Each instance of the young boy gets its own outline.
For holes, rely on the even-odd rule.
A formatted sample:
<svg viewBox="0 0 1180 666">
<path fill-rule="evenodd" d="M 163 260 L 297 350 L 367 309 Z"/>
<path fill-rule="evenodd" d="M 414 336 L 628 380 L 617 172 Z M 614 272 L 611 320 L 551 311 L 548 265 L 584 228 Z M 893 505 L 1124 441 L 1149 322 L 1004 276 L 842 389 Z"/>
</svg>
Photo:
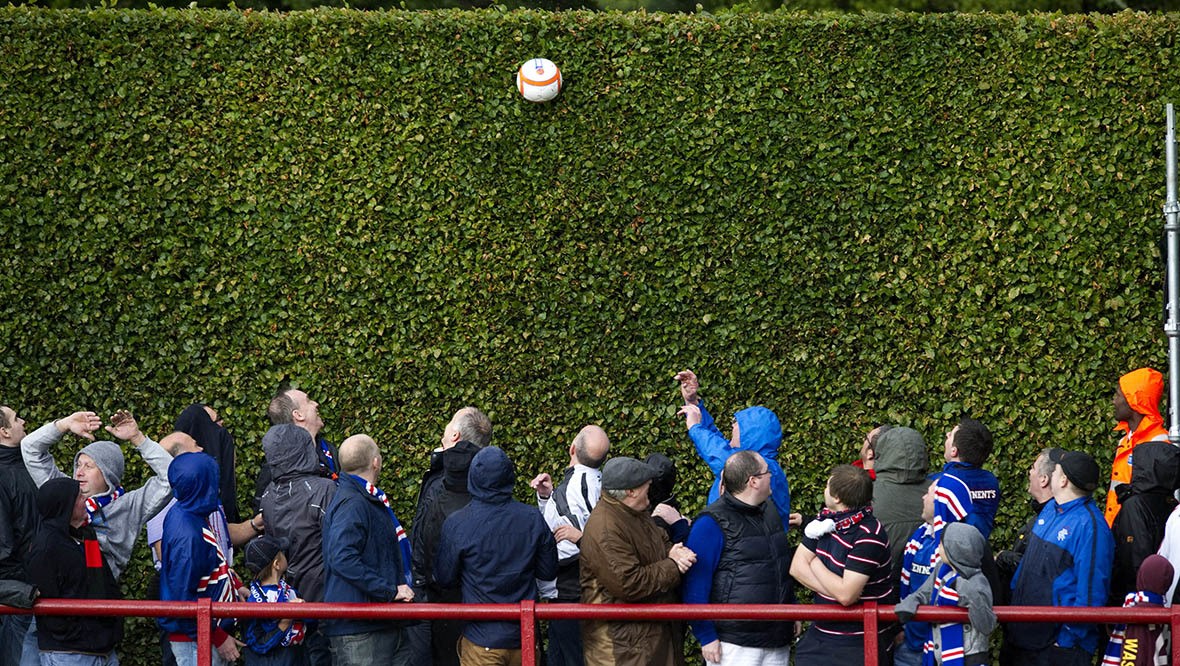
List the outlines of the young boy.
<svg viewBox="0 0 1180 666">
<path fill-rule="evenodd" d="M 304 650 L 302 644 L 305 634 L 305 624 L 301 621 L 289 619 L 260 618 L 247 621 L 245 625 L 244 638 L 248 649 L 242 652 L 247 666 L 295 666 L 304 662 Z M 250 593 L 247 602 L 260 603 L 302 603 L 295 590 L 288 585 L 284 579 L 287 567 L 286 543 L 274 537 L 262 535 L 249 542 L 245 548 L 245 565 L 255 575 L 249 586 Z"/>
<path fill-rule="evenodd" d="M 962 522 L 948 524 L 943 531 L 942 541 L 938 548 L 934 572 L 920 588 L 905 598 L 896 607 L 898 619 L 905 624 L 912 619 L 920 604 L 964 607 L 968 609 L 969 623 L 931 623 L 923 649 L 924 655 L 932 655 L 935 664 L 957 663 L 967 666 L 983 666 L 989 663 L 988 638 L 997 625 L 990 585 L 980 568 L 986 542 L 977 528 Z"/>
<path fill-rule="evenodd" d="M 1171 663 L 1171 639 L 1169 624 L 1149 625 L 1136 624 L 1130 625 L 1116 625 L 1112 631 L 1102 665 L 1121 664 L 1131 666 L 1164 666 Z M 1128 593 L 1124 601 L 1124 607 L 1141 606 L 1163 607 L 1166 592 L 1173 578 L 1174 568 L 1168 560 L 1159 555 L 1149 555 L 1142 563 L 1137 573 L 1136 592 Z"/>
</svg>

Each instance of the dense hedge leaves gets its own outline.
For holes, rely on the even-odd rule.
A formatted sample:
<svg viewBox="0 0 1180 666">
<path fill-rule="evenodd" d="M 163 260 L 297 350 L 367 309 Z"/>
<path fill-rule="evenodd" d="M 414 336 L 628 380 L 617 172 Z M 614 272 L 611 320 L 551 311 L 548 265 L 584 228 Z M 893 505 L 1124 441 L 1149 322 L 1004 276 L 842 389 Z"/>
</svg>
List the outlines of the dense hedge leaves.
<svg viewBox="0 0 1180 666">
<path fill-rule="evenodd" d="M 1007 493 L 997 543 L 1023 518 L 1024 471 L 1037 449 L 1051 444 L 1087 448 L 1107 465 L 1113 445 L 1110 394 L 1117 375 L 1144 364 L 1166 368 L 1157 244 L 1164 194 L 1163 103 L 1175 97 L 1180 71 L 1172 61 L 1180 16 L 667 15 L 323 11 L 285 15 L 203 11 L 55 11 L 0 9 L 0 311 L 0 399 L 36 423 L 81 407 L 134 409 L 150 432 L 163 434 L 184 405 L 198 399 L 218 406 L 238 439 L 240 485 L 249 486 L 259 459 L 265 402 L 281 379 L 293 379 L 322 403 L 330 439 L 368 431 L 386 453 L 385 486 L 408 517 L 419 475 L 451 412 L 467 403 L 483 406 L 496 422 L 495 440 L 518 462 L 520 495 L 534 471 L 559 471 L 571 436 L 587 421 L 604 424 L 621 455 L 665 450 L 681 463 L 683 507 L 700 509 L 707 477 L 675 418 L 675 370 L 694 367 L 723 428 L 727 412 L 755 402 L 771 406 L 785 424 L 783 459 L 799 509 L 815 510 L 827 468 L 854 457 L 863 431 L 880 422 L 910 424 L 926 434 L 937 462 L 943 434 L 964 410 L 986 420 L 998 438 L 994 466 Z M 565 71 L 565 93 L 549 105 L 526 104 L 512 87 L 515 66 L 534 54 L 553 58 Z"/>
</svg>

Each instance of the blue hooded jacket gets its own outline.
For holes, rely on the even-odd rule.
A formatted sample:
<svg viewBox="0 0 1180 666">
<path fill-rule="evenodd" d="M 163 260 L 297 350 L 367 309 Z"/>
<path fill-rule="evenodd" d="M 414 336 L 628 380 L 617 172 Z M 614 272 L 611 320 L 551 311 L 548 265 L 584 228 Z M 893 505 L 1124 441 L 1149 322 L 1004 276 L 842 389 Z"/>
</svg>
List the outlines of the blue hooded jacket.
<svg viewBox="0 0 1180 666">
<path fill-rule="evenodd" d="M 227 571 L 224 576 L 214 575 L 220 565 L 216 547 L 204 539 L 202 532 L 207 525 L 209 515 L 219 510 L 219 476 L 217 462 L 204 453 L 186 453 L 174 458 L 168 469 L 168 479 L 177 502 L 165 517 L 161 545 L 161 599 L 169 601 L 194 601 L 200 598 L 210 598 L 216 601 L 231 582 Z M 158 622 L 162 629 L 172 634 L 184 635 L 194 640 L 197 634 L 196 621 L 189 618 L 160 618 Z M 227 632 L 233 625 L 233 620 L 226 618 L 215 622 L 213 641 L 217 646 L 229 638 Z M 206 589 L 198 591 L 203 584 Z"/>
<path fill-rule="evenodd" d="M 780 423 L 773 411 L 761 406 L 750 407 L 737 412 L 734 417 L 739 427 L 739 448 L 731 448 L 729 440 L 718 430 L 711 415 L 702 402 L 699 406 L 702 414 L 702 422 L 689 429 L 688 433 L 701 457 L 716 477 L 708 495 L 708 504 L 715 502 L 720 494 L 721 475 L 727 458 L 738 450 L 749 450 L 759 453 L 767 462 L 771 480 L 771 497 L 782 520 L 784 529 L 788 529 L 788 518 L 790 514 L 790 500 L 789 487 L 784 473 L 777 460 L 778 451 L 781 444 L 782 432 Z"/>
<path fill-rule="evenodd" d="M 478 452 L 472 461 L 468 477 L 468 489 L 472 499 L 470 503 L 447 518 L 444 525 L 435 563 L 434 578 L 443 587 L 460 584 L 463 603 L 516 603 L 537 597 L 537 580 L 555 580 L 557 573 L 557 553 L 555 540 L 538 509 L 513 500 L 512 493 L 515 476 L 513 464 L 502 450 L 496 447 L 486 447 Z M 480 647 L 498 649 L 520 649 L 520 628 L 517 622 L 468 622 L 463 631 L 464 637 Z"/>
</svg>

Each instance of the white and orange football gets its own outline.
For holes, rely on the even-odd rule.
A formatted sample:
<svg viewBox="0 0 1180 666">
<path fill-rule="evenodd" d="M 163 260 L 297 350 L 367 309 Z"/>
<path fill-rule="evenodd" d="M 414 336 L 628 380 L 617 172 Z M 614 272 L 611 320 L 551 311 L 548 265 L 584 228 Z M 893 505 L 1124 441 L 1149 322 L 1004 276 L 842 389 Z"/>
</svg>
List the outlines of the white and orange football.
<svg viewBox="0 0 1180 666">
<path fill-rule="evenodd" d="M 560 92 L 562 85 L 562 74 L 556 65 L 548 59 L 540 58 L 534 58 L 523 63 L 518 69 L 516 81 L 519 92 L 527 100 L 531 102 L 546 102 L 555 98 Z"/>
</svg>

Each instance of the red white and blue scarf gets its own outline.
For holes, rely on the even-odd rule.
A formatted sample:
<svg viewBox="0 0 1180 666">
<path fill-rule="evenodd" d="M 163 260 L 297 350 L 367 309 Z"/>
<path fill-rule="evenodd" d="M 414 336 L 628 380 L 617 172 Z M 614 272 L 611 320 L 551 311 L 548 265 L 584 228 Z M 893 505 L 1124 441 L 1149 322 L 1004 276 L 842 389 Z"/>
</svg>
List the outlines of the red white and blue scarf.
<svg viewBox="0 0 1180 666">
<path fill-rule="evenodd" d="M 1127 624 L 1118 624 L 1113 627 L 1102 662 L 1102 666 L 1119 666 L 1122 662 L 1122 652 L 1127 628 Z M 1164 600 L 1162 595 L 1148 591 L 1139 591 L 1126 594 L 1123 607 L 1130 607 L 1140 605 L 1151 605 L 1164 607 Z"/>
<path fill-rule="evenodd" d="M 264 585 L 257 580 L 251 581 L 249 602 L 260 603 L 285 603 L 296 597 L 296 595 L 285 579 L 280 578 L 277 585 Z M 300 620 L 294 620 L 287 629 L 280 643 L 284 647 L 302 644 L 306 634 L 306 624 Z M 268 597 L 268 588 L 275 591 L 275 597 L 273 601 Z"/>
<path fill-rule="evenodd" d="M 86 499 L 85 503 L 87 515 L 86 524 L 104 524 L 106 521 L 100 518 L 96 523 L 95 516 L 101 516 L 102 509 L 126 493 L 122 486 L 118 486 L 108 494 L 97 496 L 93 496 Z"/>
<path fill-rule="evenodd" d="M 225 552 L 210 521 L 207 520 L 207 524 L 202 528 L 202 539 L 216 550 L 217 558 L 217 563 L 212 571 L 198 580 L 197 592 L 200 596 L 211 587 L 219 586 L 217 590 L 217 596 L 213 600 L 219 602 L 235 602 L 234 594 L 239 582 L 230 566 Z"/>
<path fill-rule="evenodd" d="M 941 640 L 941 663 L 945 666 L 958 666 L 963 663 L 965 654 L 964 643 L 964 629 L 962 623 L 952 622 L 939 624 L 939 629 Z M 953 587 L 959 575 L 946 563 L 940 563 L 933 585 L 932 605 L 943 607 L 957 607 L 959 603 L 959 594 Z M 933 627 L 931 623 L 923 649 L 923 666 L 934 666 L 940 661 L 936 657 L 933 636 Z"/>
<path fill-rule="evenodd" d="M 403 573 L 406 585 L 412 585 L 413 577 L 411 571 L 411 546 L 407 535 L 403 527 L 393 511 L 387 496 L 383 491 L 362 477 L 349 474 L 353 479 L 360 483 L 369 495 L 379 500 L 386 508 L 389 516 L 393 523 L 396 535 L 397 543 L 400 549 L 403 568 Z"/>
</svg>

